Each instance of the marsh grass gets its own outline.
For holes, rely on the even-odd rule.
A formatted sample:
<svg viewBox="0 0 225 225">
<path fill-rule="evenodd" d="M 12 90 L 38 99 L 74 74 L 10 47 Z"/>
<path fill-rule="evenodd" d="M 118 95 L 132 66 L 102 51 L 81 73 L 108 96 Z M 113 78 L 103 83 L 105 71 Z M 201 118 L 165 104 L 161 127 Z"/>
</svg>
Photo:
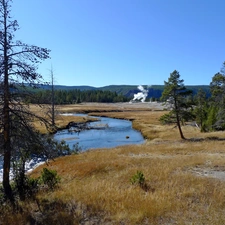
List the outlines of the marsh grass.
<svg viewBox="0 0 225 225">
<path fill-rule="evenodd" d="M 218 169 L 225 172 L 225 141 L 207 137 L 216 137 L 223 138 L 225 132 L 201 133 L 197 128 L 188 126 L 182 127 L 187 140 L 180 140 L 178 130 L 172 126 L 162 126 L 157 119 L 165 112 L 161 111 L 141 110 L 128 108 L 118 112 L 106 112 L 108 108 L 101 115 L 133 120 L 133 126 L 141 131 L 147 139 L 145 144 L 125 146 L 109 149 L 90 150 L 77 155 L 65 156 L 57 159 L 49 164 L 48 169 L 56 170 L 61 179 L 60 187 L 54 191 L 47 193 L 39 193 L 37 198 L 41 206 L 49 215 L 49 219 L 63 218 L 67 215 L 73 216 L 74 222 L 70 224 L 81 224 L 84 218 L 92 224 L 198 224 L 225 224 L 225 182 L 215 177 L 201 175 L 194 173 L 195 169 L 213 170 Z M 137 185 L 131 185 L 130 178 L 138 171 L 142 171 L 149 189 L 145 191 Z M 31 175 L 35 177 L 39 176 L 42 170 L 47 165 L 41 165 Z M 55 206 L 55 210 L 44 207 L 46 202 Z"/>
<path fill-rule="evenodd" d="M 191 173 L 190 169 L 195 167 L 206 166 L 207 162 L 223 165 L 225 160 L 220 157 L 213 156 L 205 153 L 210 153 L 213 143 L 207 142 L 203 142 L 201 146 L 197 145 L 195 150 L 195 143 L 183 142 L 178 142 L 169 146 L 165 143 L 155 145 L 150 143 L 139 146 L 131 146 L 119 147 L 111 150 L 105 149 L 86 152 L 82 154 L 57 159 L 49 168 L 56 169 L 63 180 L 61 188 L 48 196 L 49 200 L 60 199 L 66 202 L 73 199 L 86 205 L 95 213 L 99 211 L 104 211 L 112 221 L 125 221 L 125 224 L 161 224 L 167 224 L 172 221 L 176 221 L 180 224 L 186 224 L 191 223 L 198 224 L 202 224 L 209 219 L 215 223 L 211 224 L 223 224 L 225 220 L 224 212 L 225 208 L 225 184 L 217 179 L 197 176 Z M 147 192 L 143 190 L 138 186 L 133 186 L 130 182 L 130 178 L 138 170 L 143 171 L 147 183 L 150 188 Z M 39 173 L 40 167 L 34 173 Z"/>
</svg>

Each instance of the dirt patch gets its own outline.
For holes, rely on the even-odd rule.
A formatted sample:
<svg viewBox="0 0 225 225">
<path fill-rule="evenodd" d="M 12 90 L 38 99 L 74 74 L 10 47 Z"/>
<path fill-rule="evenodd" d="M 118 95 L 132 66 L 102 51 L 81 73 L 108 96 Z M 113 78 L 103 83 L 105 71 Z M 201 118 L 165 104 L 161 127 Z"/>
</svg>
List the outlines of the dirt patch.
<svg viewBox="0 0 225 225">
<path fill-rule="evenodd" d="M 218 179 L 220 180 L 225 181 L 225 171 L 219 170 L 219 171 L 211 169 L 212 168 L 193 168 L 191 171 L 193 174 L 198 176 L 205 177 L 213 178 Z"/>
<path fill-rule="evenodd" d="M 225 167 L 223 166 L 216 166 L 218 165 L 214 166 L 213 168 L 209 167 L 200 167 L 197 166 L 193 168 L 192 167 L 189 171 L 193 174 L 201 177 L 206 177 L 218 179 L 222 181 L 225 181 Z"/>
<path fill-rule="evenodd" d="M 144 110 L 142 109 L 149 110 L 162 110 L 166 108 L 163 103 L 155 102 L 135 102 L 131 103 L 129 102 L 125 102 L 123 103 L 85 103 L 79 104 L 84 107 L 82 108 L 88 107 L 86 108 L 91 107 L 91 109 L 95 108 L 99 110 L 103 109 L 107 109 L 107 108 L 112 111 L 116 109 L 120 111 L 132 109 Z M 77 105 L 75 106 L 78 107 L 79 107 L 79 105 Z"/>
<path fill-rule="evenodd" d="M 144 153 L 136 154 L 131 153 L 130 152 L 129 157 L 138 158 L 153 158 L 164 159 L 173 158 L 177 156 L 172 155 L 156 154 L 146 153 L 148 154 Z"/>
</svg>

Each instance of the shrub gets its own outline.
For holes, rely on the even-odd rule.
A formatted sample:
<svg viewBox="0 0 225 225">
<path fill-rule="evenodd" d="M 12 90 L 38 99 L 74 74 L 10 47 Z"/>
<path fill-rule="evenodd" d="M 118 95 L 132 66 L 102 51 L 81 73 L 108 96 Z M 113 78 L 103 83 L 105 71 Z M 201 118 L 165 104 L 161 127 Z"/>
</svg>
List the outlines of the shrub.
<svg viewBox="0 0 225 225">
<path fill-rule="evenodd" d="M 58 156 L 66 155 L 70 155 L 71 153 L 71 151 L 68 144 L 65 144 L 67 143 L 63 140 L 60 142 L 56 142 L 56 147 L 58 154 Z"/>
<path fill-rule="evenodd" d="M 153 191 L 156 189 L 150 187 L 147 183 L 145 179 L 145 177 L 142 171 L 136 171 L 138 172 L 134 175 L 132 177 L 130 180 L 133 185 L 139 185 L 139 186 L 142 190 L 146 191 L 146 192 L 150 190 Z"/>
<path fill-rule="evenodd" d="M 132 177 L 130 180 L 132 184 L 138 184 L 140 186 L 144 185 L 145 181 L 145 179 L 144 175 L 142 171 L 136 171 L 138 172 L 134 175 Z"/>
<path fill-rule="evenodd" d="M 18 196 L 20 200 L 24 201 L 27 198 L 35 198 L 35 196 L 39 189 L 38 185 L 39 179 L 40 178 L 31 178 L 25 175 L 21 176 L 16 176 L 16 177 L 12 185 L 12 187 L 15 197 Z"/>
<path fill-rule="evenodd" d="M 73 153 L 71 154 L 79 154 L 82 150 L 82 148 L 80 147 L 78 142 L 74 144 L 71 152 Z"/>
<path fill-rule="evenodd" d="M 54 170 L 50 170 L 46 168 L 43 168 L 43 170 L 41 174 L 41 178 L 40 179 L 42 183 L 48 186 L 51 190 L 55 188 L 56 188 L 60 181 L 60 177 L 58 176 L 56 171 Z"/>
</svg>

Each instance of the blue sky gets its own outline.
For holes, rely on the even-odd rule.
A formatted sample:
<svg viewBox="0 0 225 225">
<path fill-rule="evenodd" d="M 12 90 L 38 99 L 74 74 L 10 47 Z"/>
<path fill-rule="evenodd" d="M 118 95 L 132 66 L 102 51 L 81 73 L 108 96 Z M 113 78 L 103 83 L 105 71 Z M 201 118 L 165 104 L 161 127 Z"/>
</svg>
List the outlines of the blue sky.
<svg viewBox="0 0 225 225">
<path fill-rule="evenodd" d="M 34 44 L 41 47 L 48 47 L 51 51 L 51 58 L 40 65 L 39 70 L 47 82 L 51 79 L 49 70 L 53 67 L 56 84 L 67 85 L 88 85 L 98 87 L 109 85 L 125 84 L 130 85 L 146 85 L 163 84 L 173 70 L 178 70 L 185 85 L 208 85 L 215 73 L 219 72 L 222 64 L 225 60 L 225 0 L 219 0 L 18 0 L 14 0 L 11 13 L 14 19 L 18 20 L 20 28 L 15 34 L 17 39 L 29 44 Z"/>
</svg>

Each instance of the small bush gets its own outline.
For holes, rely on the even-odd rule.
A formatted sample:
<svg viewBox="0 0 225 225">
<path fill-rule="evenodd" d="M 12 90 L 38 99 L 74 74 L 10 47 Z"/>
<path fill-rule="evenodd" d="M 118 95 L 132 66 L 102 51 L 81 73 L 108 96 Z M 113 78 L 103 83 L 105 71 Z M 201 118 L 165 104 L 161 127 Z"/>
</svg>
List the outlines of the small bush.
<svg viewBox="0 0 225 225">
<path fill-rule="evenodd" d="M 41 174 L 41 178 L 40 179 L 42 183 L 48 186 L 51 190 L 55 188 L 56 188 L 60 181 L 60 177 L 58 176 L 56 171 L 54 170 L 50 170 L 46 168 L 43 168 L 43 170 Z"/>
<path fill-rule="evenodd" d="M 35 198 L 36 194 L 37 193 L 39 189 L 38 185 L 39 179 L 37 178 L 31 178 L 25 175 L 23 176 L 17 176 L 12 184 L 12 188 L 15 196 L 16 198 L 18 196 L 20 200 L 24 201 L 27 198 Z"/>
<path fill-rule="evenodd" d="M 138 172 L 134 175 L 132 177 L 130 180 L 133 185 L 139 185 L 140 188 L 147 192 L 147 191 L 152 190 L 150 191 L 154 191 L 154 189 L 150 187 L 147 183 L 145 179 L 145 177 L 142 171 L 136 171 Z"/>
<path fill-rule="evenodd" d="M 138 172 L 134 175 L 132 177 L 130 180 L 132 184 L 138 184 L 140 186 L 144 185 L 145 181 L 145 179 L 144 175 L 142 171 L 136 171 Z"/>
<path fill-rule="evenodd" d="M 82 148 L 80 147 L 78 142 L 74 144 L 71 152 L 73 153 L 71 154 L 79 154 L 82 150 Z"/>
<path fill-rule="evenodd" d="M 28 195 L 32 196 L 37 193 L 39 189 L 38 185 L 39 181 L 39 178 L 33 178 L 27 177 L 27 181 L 26 179 L 28 190 Z"/>
<path fill-rule="evenodd" d="M 71 151 L 69 145 L 67 144 L 66 143 L 63 139 L 61 142 L 56 142 L 56 147 L 58 154 L 58 156 L 70 155 L 71 153 Z"/>
</svg>

